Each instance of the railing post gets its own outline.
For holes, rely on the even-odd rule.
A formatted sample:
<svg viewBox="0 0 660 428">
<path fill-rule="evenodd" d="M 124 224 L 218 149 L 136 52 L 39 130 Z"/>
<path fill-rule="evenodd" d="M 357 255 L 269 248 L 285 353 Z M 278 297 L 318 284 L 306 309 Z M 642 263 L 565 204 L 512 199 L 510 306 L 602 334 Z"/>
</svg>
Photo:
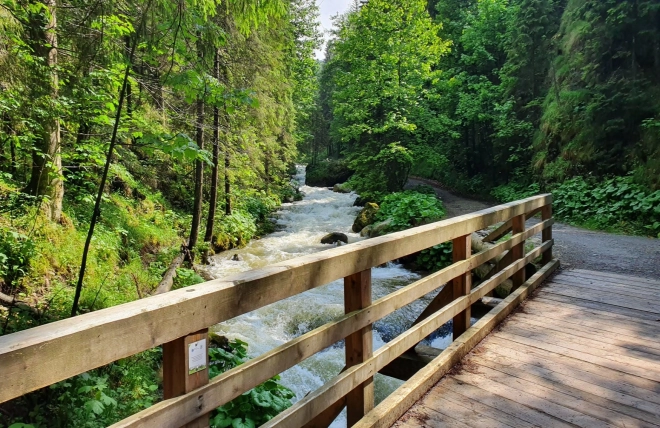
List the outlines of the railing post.
<svg viewBox="0 0 660 428">
<path fill-rule="evenodd" d="M 542 215 L 542 221 L 548 220 L 552 218 L 552 204 L 550 203 L 543 207 L 541 211 Z M 552 225 L 542 231 L 542 243 L 552 240 Z M 552 261 L 553 256 L 552 252 L 552 248 L 550 248 L 544 252 L 542 256 L 542 264 L 545 265 Z"/>
<path fill-rule="evenodd" d="M 349 313 L 366 307 L 371 304 L 371 270 L 369 269 L 344 278 L 345 313 Z M 373 377 L 370 378 L 354 389 L 347 396 L 347 424 L 349 428 L 356 423 L 374 407 L 374 392 Z M 372 356 L 373 349 L 372 326 L 370 325 L 348 336 L 345 340 L 346 366 L 350 367 L 363 362 Z"/>
<path fill-rule="evenodd" d="M 453 263 L 468 259 L 471 255 L 471 234 L 457 238 L 452 241 L 453 245 Z M 453 300 L 468 295 L 471 291 L 471 271 L 468 271 L 452 280 L 453 294 Z M 453 339 L 455 340 L 468 329 L 470 328 L 471 314 L 471 309 L 469 306 L 466 310 L 460 313 L 453 318 Z"/>
<path fill-rule="evenodd" d="M 512 218 L 512 235 L 524 232 L 525 230 L 526 215 L 524 214 Z M 512 275 L 511 279 L 513 283 L 512 291 L 521 286 L 526 281 L 525 266 Z M 514 246 L 511 250 L 512 254 L 512 263 L 524 257 L 525 253 L 525 241 L 521 241 L 518 245 Z"/>
<path fill-rule="evenodd" d="M 204 329 L 195 333 L 182 337 L 170 342 L 163 344 L 163 379 L 164 399 L 173 398 L 185 394 L 209 383 L 208 364 L 208 351 L 207 347 L 208 337 L 208 329 Z M 201 415 L 199 418 L 185 425 L 186 428 L 200 428 L 209 426 L 209 414 Z M 201 410 L 203 403 L 199 403 L 199 409 Z"/>
</svg>

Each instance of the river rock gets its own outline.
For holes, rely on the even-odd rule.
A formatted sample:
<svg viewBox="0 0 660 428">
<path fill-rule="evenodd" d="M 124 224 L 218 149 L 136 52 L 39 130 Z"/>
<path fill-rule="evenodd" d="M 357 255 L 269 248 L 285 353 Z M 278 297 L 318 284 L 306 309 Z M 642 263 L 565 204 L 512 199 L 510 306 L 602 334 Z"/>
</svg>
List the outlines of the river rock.
<svg viewBox="0 0 660 428">
<path fill-rule="evenodd" d="M 493 244 L 483 242 L 483 237 L 482 237 L 476 233 L 472 233 L 471 238 L 471 248 L 473 253 L 478 253 L 485 250 L 489 249 L 493 247 Z"/>
<path fill-rule="evenodd" d="M 379 206 L 374 203 L 367 203 L 364 208 L 360 211 L 353 224 L 352 228 L 353 232 L 357 233 L 362 231 L 365 227 L 374 223 L 376 218 L 376 215 L 379 210 Z"/>
<path fill-rule="evenodd" d="M 488 263 L 485 263 L 472 270 L 472 271 L 476 276 L 478 279 L 482 280 L 489 274 L 494 267 L 494 266 Z"/>
<path fill-rule="evenodd" d="M 241 261 L 241 259 L 239 255 L 238 254 L 234 254 L 231 259 L 233 261 Z"/>
<path fill-rule="evenodd" d="M 496 295 L 501 298 L 505 298 L 509 296 L 511 293 L 513 286 L 513 282 L 509 279 L 504 282 L 496 287 L 494 290 Z"/>
<path fill-rule="evenodd" d="M 385 235 L 392 222 L 392 219 L 387 219 L 385 221 L 373 224 L 372 227 L 369 237 L 376 237 Z"/>
<path fill-rule="evenodd" d="M 346 234 L 337 232 L 333 232 L 325 236 L 321 239 L 321 243 L 324 244 L 334 244 L 338 242 L 348 243 L 348 238 Z"/>
<path fill-rule="evenodd" d="M 338 193 L 350 193 L 351 191 L 346 183 L 338 183 L 333 186 L 332 191 Z"/>
<path fill-rule="evenodd" d="M 370 237 L 373 229 L 373 225 L 369 225 L 365 227 L 360 231 L 360 236 L 363 237 Z"/>
</svg>

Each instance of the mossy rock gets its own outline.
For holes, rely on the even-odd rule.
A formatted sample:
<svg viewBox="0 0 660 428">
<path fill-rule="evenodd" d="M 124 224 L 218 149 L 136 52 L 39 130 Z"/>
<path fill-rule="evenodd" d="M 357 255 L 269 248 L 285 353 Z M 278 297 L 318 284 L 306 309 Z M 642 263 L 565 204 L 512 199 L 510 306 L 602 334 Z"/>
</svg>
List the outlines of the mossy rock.
<svg viewBox="0 0 660 428">
<path fill-rule="evenodd" d="M 373 229 L 373 227 L 372 225 L 368 225 L 360 231 L 360 236 L 363 237 L 370 237 Z"/>
<path fill-rule="evenodd" d="M 509 296 L 510 295 L 513 288 L 513 282 L 510 280 L 506 280 L 506 281 L 499 285 L 494 289 L 495 294 L 499 297 L 501 298 L 505 298 Z"/>
<path fill-rule="evenodd" d="M 370 232 L 370 237 L 377 237 L 382 236 L 388 233 L 390 227 L 393 221 L 392 219 L 387 219 L 387 220 L 372 225 L 372 228 Z"/>
<path fill-rule="evenodd" d="M 338 193 L 344 193 L 346 194 L 351 192 L 351 190 L 347 184 L 348 183 L 340 183 L 334 185 L 332 191 Z"/>
<path fill-rule="evenodd" d="M 367 203 L 357 216 L 352 227 L 353 232 L 358 233 L 362 231 L 365 227 L 370 225 L 374 223 L 376 219 L 376 215 L 379 210 L 379 206 L 374 203 Z"/>
<path fill-rule="evenodd" d="M 348 243 L 348 237 L 343 233 L 338 232 L 334 232 L 324 236 L 321 240 L 321 244 L 335 244 L 339 242 Z"/>
</svg>

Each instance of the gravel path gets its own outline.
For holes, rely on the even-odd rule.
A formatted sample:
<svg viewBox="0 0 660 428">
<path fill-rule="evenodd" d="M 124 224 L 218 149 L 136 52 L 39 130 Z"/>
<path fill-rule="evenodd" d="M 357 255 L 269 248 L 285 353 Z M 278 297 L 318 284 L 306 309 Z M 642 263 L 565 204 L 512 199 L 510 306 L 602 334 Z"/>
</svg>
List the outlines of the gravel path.
<svg viewBox="0 0 660 428">
<path fill-rule="evenodd" d="M 618 235 L 587 230 L 559 223 L 553 225 L 553 235 L 555 242 L 553 253 L 560 261 L 563 269 L 569 269 L 576 268 L 617 273 L 649 278 L 660 279 L 660 239 L 631 236 Z M 486 202 L 474 200 L 456 195 L 444 189 L 436 182 L 430 180 L 411 178 L 407 187 L 423 184 L 427 184 L 433 187 L 438 197 L 443 200 L 448 217 L 452 217 L 484 209 L 493 205 Z M 530 223 L 539 220 L 531 219 Z"/>
</svg>

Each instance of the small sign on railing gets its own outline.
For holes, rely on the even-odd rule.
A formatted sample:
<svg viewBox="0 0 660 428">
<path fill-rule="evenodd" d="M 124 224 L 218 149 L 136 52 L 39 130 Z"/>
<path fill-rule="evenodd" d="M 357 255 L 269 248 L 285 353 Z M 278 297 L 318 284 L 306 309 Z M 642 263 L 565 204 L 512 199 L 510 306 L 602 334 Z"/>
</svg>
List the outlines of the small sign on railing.
<svg viewBox="0 0 660 428">
<path fill-rule="evenodd" d="M 195 342 L 190 343 L 188 347 L 189 375 L 196 373 L 205 369 L 206 367 L 207 356 L 206 345 L 206 338 Z"/>
</svg>

